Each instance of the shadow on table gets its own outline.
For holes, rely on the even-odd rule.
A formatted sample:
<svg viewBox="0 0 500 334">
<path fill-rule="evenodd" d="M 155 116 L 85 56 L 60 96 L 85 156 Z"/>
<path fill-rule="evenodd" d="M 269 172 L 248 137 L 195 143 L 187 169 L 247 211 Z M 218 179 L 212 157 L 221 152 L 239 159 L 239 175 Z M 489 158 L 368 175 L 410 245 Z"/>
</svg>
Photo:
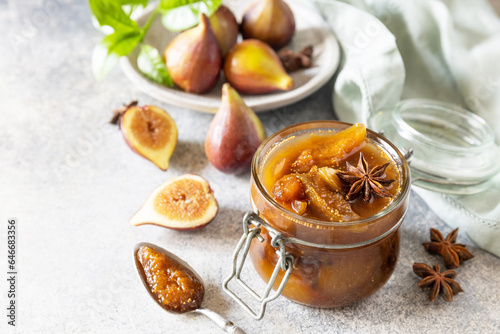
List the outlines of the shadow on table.
<svg viewBox="0 0 500 334">
<path fill-rule="evenodd" d="M 177 145 L 173 154 L 170 162 L 172 167 L 175 167 L 181 170 L 185 170 L 191 173 L 200 173 L 208 162 L 208 160 L 206 159 L 204 147 L 201 143 L 186 141 L 179 141 Z"/>
</svg>

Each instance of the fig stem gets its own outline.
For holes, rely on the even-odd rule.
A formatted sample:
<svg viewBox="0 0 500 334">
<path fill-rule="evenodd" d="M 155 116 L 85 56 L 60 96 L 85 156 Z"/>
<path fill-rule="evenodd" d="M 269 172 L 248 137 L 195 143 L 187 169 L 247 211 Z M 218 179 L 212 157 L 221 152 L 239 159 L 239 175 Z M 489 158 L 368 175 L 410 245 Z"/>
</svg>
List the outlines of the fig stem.
<svg viewBox="0 0 500 334">
<path fill-rule="evenodd" d="M 154 21 L 156 17 L 159 13 L 158 7 L 151 15 L 146 23 L 142 28 L 142 37 L 143 39 L 146 33 L 147 32 Z"/>
<path fill-rule="evenodd" d="M 123 104 L 123 107 L 115 109 L 112 110 L 113 114 L 112 118 L 109 122 L 110 124 L 117 125 L 120 129 L 120 120 L 123 115 L 126 111 L 132 107 L 136 106 L 139 102 L 137 100 L 133 100 L 128 104 Z"/>
</svg>

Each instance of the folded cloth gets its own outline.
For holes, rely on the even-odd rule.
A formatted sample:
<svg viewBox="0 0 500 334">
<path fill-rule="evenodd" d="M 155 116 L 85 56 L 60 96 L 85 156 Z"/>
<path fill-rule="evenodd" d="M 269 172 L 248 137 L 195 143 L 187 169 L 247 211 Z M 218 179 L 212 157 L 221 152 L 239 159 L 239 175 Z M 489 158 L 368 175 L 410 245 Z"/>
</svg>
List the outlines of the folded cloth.
<svg viewBox="0 0 500 334">
<path fill-rule="evenodd" d="M 366 122 L 371 113 L 393 107 L 401 99 L 424 98 L 457 104 L 476 113 L 487 121 L 496 134 L 496 141 L 500 144 L 500 19 L 486 0 L 423 0 L 415 1 L 393 0 L 347 0 L 343 1 L 313 0 L 338 37 L 343 51 L 343 58 L 333 93 L 333 102 L 336 113 L 340 120 L 348 122 Z M 500 257 L 500 175 L 496 176 L 490 189 L 474 195 L 447 195 L 418 188 L 414 188 L 440 218 L 453 227 L 459 227 L 480 247 Z"/>
</svg>

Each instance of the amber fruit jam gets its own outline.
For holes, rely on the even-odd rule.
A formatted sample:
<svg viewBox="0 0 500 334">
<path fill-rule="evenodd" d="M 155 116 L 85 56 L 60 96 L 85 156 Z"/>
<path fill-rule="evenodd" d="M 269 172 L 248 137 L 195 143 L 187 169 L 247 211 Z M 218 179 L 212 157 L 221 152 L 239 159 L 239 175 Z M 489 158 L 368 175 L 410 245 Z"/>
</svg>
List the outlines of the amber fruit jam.
<svg viewBox="0 0 500 334">
<path fill-rule="evenodd" d="M 257 152 L 252 165 L 251 197 L 253 208 L 264 221 L 287 237 L 293 237 L 316 245 L 312 247 L 296 243 L 286 243 L 287 250 L 295 259 L 291 276 L 283 292 L 284 296 L 296 302 L 315 307 L 336 307 L 346 305 L 369 296 L 383 286 L 390 277 L 395 268 L 399 252 L 399 227 L 407 208 L 410 183 L 408 166 L 404 158 L 395 146 L 379 135 L 369 130 L 365 131 L 364 126 L 328 121 L 298 124 L 280 131 L 266 140 Z M 366 199 L 363 191 L 356 197 L 348 198 L 349 184 L 337 178 L 336 172 L 347 170 L 348 163 L 357 167 L 361 153 L 370 169 L 378 165 L 389 164 L 381 175 L 385 179 L 394 181 L 384 186 L 385 197 L 371 195 Z M 263 228 L 264 242 L 253 239 L 249 253 L 255 268 L 264 280 L 268 281 L 278 260 L 275 248 L 271 246 L 269 233 Z M 281 280 L 282 271 L 275 284 L 275 289 Z"/>
<path fill-rule="evenodd" d="M 149 287 L 151 291 L 156 297 L 161 306 L 169 311 L 178 313 L 182 313 L 197 309 L 201 306 L 204 294 L 204 287 L 201 281 L 189 269 L 184 267 L 175 260 L 147 246 L 141 246 L 137 253 L 137 259 L 141 264 Z"/>
</svg>

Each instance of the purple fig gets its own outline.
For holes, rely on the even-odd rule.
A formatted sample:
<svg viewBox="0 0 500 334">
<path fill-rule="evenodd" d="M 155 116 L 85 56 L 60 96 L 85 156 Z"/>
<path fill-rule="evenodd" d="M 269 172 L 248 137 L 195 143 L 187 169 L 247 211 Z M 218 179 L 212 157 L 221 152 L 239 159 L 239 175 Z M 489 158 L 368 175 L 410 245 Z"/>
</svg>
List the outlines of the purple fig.
<svg viewBox="0 0 500 334">
<path fill-rule="evenodd" d="M 260 40 L 268 44 L 274 48 L 279 49 L 288 44 L 291 40 L 295 31 L 295 21 L 293 13 L 287 4 L 282 0 L 257 0 L 248 8 L 243 17 L 241 25 L 242 36 L 246 39 L 251 38 Z"/>
<path fill-rule="evenodd" d="M 227 53 L 236 43 L 239 32 L 239 27 L 235 17 L 231 10 L 222 4 L 218 9 L 210 18 L 210 22 L 212 29 L 219 44 L 223 58 Z"/>
<path fill-rule="evenodd" d="M 237 174 L 245 172 L 249 169 L 253 156 L 259 146 L 266 137 L 265 131 L 262 124 L 257 116 L 244 102 L 237 92 L 227 82 L 222 89 L 222 98 L 221 105 L 214 118 L 209 128 L 205 144 L 205 151 L 208 159 L 214 167 L 225 173 L 232 174 Z"/>
<path fill-rule="evenodd" d="M 220 73 L 222 59 L 219 45 L 210 25 L 210 21 L 205 14 L 200 14 L 200 23 L 195 27 L 183 32 L 176 37 L 172 41 L 165 50 L 164 55 L 167 69 L 174 83 L 187 92 L 200 93 L 206 92 L 213 88 L 217 81 Z"/>
</svg>

